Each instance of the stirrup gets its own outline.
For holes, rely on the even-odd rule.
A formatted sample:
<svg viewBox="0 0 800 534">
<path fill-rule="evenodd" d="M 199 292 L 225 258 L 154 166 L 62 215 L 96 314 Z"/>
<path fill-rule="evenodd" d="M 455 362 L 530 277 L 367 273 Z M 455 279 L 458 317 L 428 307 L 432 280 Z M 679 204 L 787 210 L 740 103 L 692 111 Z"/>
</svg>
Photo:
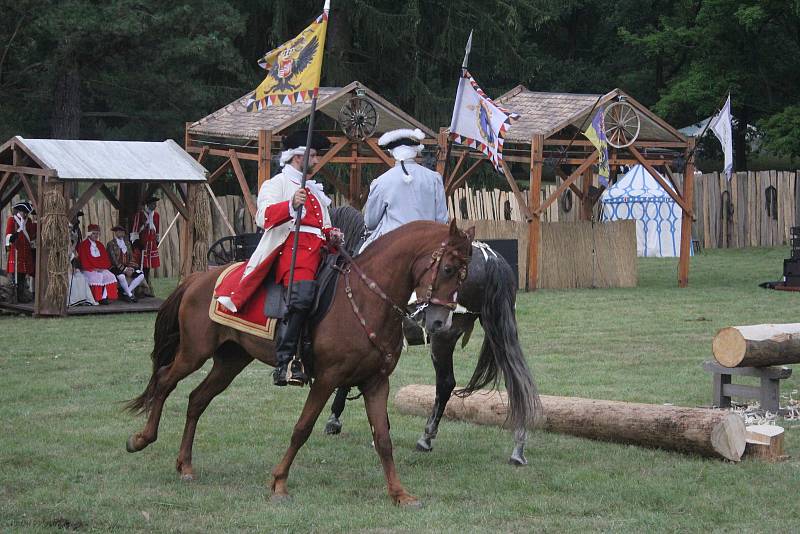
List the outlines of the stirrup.
<svg viewBox="0 0 800 534">
<path fill-rule="evenodd" d="M 302 387 L 308 382 L 308 378 L 305 372 L 302 362 L 298 357 L 289 362 L 286 375 L 286 384 L 294 386 Z"/>
</svg>

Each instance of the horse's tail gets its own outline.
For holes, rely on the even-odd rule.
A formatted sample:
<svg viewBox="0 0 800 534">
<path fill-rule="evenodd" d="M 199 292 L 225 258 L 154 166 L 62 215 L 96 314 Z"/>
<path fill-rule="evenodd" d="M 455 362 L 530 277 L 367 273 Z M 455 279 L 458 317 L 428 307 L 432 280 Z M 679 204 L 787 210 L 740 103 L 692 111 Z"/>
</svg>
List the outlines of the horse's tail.
<svg viewBox="0 0 800 534">
<path fill-rule="evenodd" d="M 520 346 L 515 315 L 516 283 L 512 269 L 501 256 L 485 262 L 486 267 L 486 286 L 481 313 L 481 323 L 485 334 L 483 343 L 476 368 L 468 384 L 462 389 L 454 393 L 460 397 L 465 397 L 490 383 L 496 388 L 499 380 L 498 371 L 503 373 L 509 402 L 509 411 L 508 420 L 514 429 L 522 429 L 532 425 L 541 412 L 541 406 L 537 388 Z"/>
<path fill-rule="evenodd" d="M 179 310 L 184 294 L 190 282 L 194 277 L 190 277 L 180 285 L 173 292 L 161 305 L 156 318 L 154 332 L 154 345 L 151 355 L 153 370 L 148 385 L 142 394 L 126 403 L 125 407 L 130 413 L 139 414 L 148 413 L 154 399 L 155 388 L 157 383 L 159 368 L 173 363 L 180 340 Z"/>
</svg>

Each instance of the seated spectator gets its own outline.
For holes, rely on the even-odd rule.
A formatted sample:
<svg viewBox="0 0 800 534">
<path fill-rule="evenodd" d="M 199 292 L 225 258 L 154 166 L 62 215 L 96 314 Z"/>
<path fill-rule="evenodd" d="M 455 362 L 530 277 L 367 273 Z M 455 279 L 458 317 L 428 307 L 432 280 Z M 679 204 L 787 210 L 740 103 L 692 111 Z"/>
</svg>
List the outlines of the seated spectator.
<svg viewBox="0 0 800 534">
<path fill-rule="evenodd" d="M 127 232 L 124 227 L 118 225 L 112 228 L 115 237 L 107 243 L 106 247 L 110 257 L 111 263 L 110 271 L 115 275 L 123 292 L 120 299 L 130 302 L 136 302 L 137 300 L 133 292 L 142 282 L 145 278 L 144 274 L 133 260 L 133 247 L 127 236 Z"/>
<path fill-rule="evenodd" d="M 78 245 L 78 259 L 81 271 L 89 283 L 94 298 L 101 304 L 105 305 L 109 304 L 109 300 L 114 300 L 118 299 L 117 278 L 110 272 L 111 262 L 107 250 L 99 240 L 100 226 L 91 223 L 88 227 L 88 237 Z"/>
</svg>

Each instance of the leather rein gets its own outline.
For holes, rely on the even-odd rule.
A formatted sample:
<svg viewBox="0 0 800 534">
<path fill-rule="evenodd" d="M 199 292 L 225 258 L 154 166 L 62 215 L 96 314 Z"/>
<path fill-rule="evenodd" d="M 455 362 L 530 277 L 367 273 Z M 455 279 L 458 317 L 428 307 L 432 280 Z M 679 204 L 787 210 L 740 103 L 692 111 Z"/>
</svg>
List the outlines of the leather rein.
<svg viewBox="0 0 800 534">
<path fill-rule="evenodd" d="M 455 311 L 457 291 L 453 293 L 450 300 L 442 300 L 432 296 L 433 292 L 437 286 L 439 266 L 447 245 L 444 241 L 440 247 L 433 252 L 429 263 L 422 275 L 431 272 L 430 280 L 424 296 L 413 303 L 417 306 L 415 312 L 409 313 L 390 298 L 375 281 L 369 278 L 344 248 L 340 248 L 339 252 L 347 263 L 342 268 L 334 267 L 344 275 L 345 281 L 345 291 L 354 313 L 374 346 L 383 353 L 388 366 L 394 356 L 378 338 L 377 334 L 370 328 L 358 305 L 355 301 L 350 280 L 350 274 L 353 270 L 366 286 L 382 300 L 390 305 L 393 311 L 402 318 L 416 321 L 416 317 L 427 307 L 432 304 L 446 307 Z M 458 288 L 467 276 L 467 265 L 465 264 L 459 269 Z"/>
</svg>

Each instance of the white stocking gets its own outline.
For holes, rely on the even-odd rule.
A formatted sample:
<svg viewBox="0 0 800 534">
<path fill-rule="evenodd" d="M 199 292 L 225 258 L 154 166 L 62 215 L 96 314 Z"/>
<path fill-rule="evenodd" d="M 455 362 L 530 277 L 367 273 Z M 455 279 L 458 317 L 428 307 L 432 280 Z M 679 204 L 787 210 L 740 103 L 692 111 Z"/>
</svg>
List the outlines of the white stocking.
<svg viewBox="0 0 800 534">
<path fill-rule="evenodd" d="M 144 274 L 139 274 L 138 276 L 133 279 L 132 280 L 129 285 L 130 293 L 132 296 L 133 291 L 141 284 L 144 279 Z"/>
<path fill-rule="evenodd" d="M 128 285 L 127 280 L 124 274 L 120 274 L 116 276 L 116 277 L 124 293 L 128 296 L 132 296 L 131 290 Z"/>
</svg>

